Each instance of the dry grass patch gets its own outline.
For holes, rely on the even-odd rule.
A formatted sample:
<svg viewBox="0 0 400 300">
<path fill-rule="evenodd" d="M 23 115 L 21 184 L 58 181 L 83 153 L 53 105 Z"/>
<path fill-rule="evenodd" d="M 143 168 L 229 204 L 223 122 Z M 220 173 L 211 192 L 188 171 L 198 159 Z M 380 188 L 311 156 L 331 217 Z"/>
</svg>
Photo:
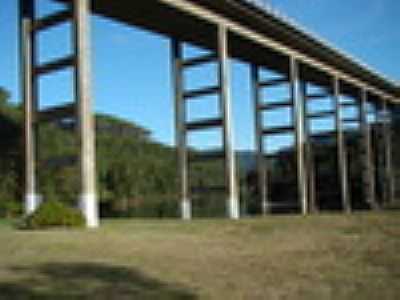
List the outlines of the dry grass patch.
<svg viewBox="0 0 400 300">
<path fill-rule="evenodd" d="M 235 222 L 224 220 L 201 220 L 187 223 L 176 220 L 106 220 L 99 231 L 62 231 L 18 232 L 5 222 L 0 223 L 0 299 L 204 299 L 397 299 L 400 294 L 400 212 L 390 213 L 345 215 L 325 215 L 308 217 L 290 216 L 243 220 Z"/>
</svg>

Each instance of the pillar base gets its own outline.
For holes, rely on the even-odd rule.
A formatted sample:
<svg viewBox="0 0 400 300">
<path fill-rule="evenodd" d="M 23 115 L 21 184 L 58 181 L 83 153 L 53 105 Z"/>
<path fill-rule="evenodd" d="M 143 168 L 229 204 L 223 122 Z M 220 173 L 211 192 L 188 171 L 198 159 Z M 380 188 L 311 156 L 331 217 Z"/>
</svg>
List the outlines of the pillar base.
<svg viewBox="0 0 400 300">
<path fill-rule="evenodd" d="M 352 213 L 352 209 L 351 205 L 346 203 L 347 204 L 343 204 L 343 212 L 347 214 L 351 214 Z"/>
<path fill-rule="evenodd" d="M 79 205 L 80 209 L 86 220 L 86 226 L 89 228 L 98 228 L 99 226 L 99 213 L 96 194 L 83 194 L 82 196 L 81 194 Z"/>
<path fill-rule="evenodd" d="M 40 205 L 42 201 L 42 196 L 38 194 L 32 193 L 30 193 L 25 195 L 25 214 L 28 215 L 29 215 L 36 211 L 36 210 Z"/>
<path fill-rule="evenodd" d="M 268 215 L 270 213 L 270 209 L 269 204 L 267 201 L 263 201 L 261 205 L 262 213 L 264 215 Z"/>
<path fill-rule="evenodd" d="M 191 201 L 188 199 L 183 199 L 181 203 L 181 216 L 183 220 L 191 220 L 192 218 L 192 208 Z"/>
<path fill-rule="evenodd" d="M 239 202 L 238 198 L 234 197 L 228 199 L 227 207 L 228 209 L 228 216 L 230 219 L 237 220 L 240 218 L 240 213 Z"/>
</svg>

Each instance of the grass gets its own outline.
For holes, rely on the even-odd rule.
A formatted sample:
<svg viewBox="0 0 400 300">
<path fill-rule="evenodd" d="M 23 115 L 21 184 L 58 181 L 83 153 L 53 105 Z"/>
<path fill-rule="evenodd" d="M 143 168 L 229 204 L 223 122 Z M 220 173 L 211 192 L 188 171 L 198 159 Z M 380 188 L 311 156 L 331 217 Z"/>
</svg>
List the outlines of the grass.
<svg viewBox="0 0 400 300">
<path fill-rule="evenodd" d="M 232 222 L 225 220 L 202 220 L 186 223 L 176 220 L 105 220 L 100 230 L 94 231 L 66 231 L 62 230 L 30 232 L 16 231 L 9 222 L 0 221 L 0 299 L 325 299 L 399 299 L 400 291 L 400 212 L 383 212 L 374 214 L 337 215 L 268 217 L 263 219 L 251 219 Z"/>
</svg>

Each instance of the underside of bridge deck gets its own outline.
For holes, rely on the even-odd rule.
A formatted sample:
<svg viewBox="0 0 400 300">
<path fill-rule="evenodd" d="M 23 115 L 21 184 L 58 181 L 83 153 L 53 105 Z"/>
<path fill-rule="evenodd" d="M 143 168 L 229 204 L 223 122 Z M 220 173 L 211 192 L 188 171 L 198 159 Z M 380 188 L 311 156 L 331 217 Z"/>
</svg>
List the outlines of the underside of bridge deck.
<svg viewBox="0 0 400 300">
<path fill-rule="evenodd" d="M 259 9 L 243 0 L 227 0 L 223 1 L 205 0 L 157 0 L 135 1 L 120 1 L 92 0 L 92 13 L 129 25 L 136 26 L 187 42 L 211 49 L 217 50 L 216 36 L 217 32 L 216 25 L 223 24 L 227 26 L 229 37 L 229 51 L 230 57 L 239 59 L 247 62 L 266 66 L 281 72 L 287 70 L 287 61 L 286 56 L 294 55 L 302 62 L 316 68 L 308 69 L 310 79 L 320 81 L 318 75 L 313 74 L 312 70 L 319 69 L 328 73 L 340 73 L 349 78 L 351 82 L 393 96 L 400 97 L 400 88 L 390 81 L 342 53 L 287 22 L 273 15 Z M 55 0 L 60 2 L 71 3 L 73 0 Z M 314 82 L 320 84 L 324 82 Z"/>
</svg>

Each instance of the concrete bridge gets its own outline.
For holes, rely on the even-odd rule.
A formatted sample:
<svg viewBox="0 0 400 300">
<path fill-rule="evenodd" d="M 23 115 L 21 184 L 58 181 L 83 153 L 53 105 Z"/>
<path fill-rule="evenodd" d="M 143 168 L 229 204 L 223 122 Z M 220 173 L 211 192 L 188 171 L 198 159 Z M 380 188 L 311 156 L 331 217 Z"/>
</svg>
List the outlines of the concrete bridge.
<svg viewBox="0 0 400 300">
<path fill-rule="evenodd" d="M 260 201 L 264 213 L 268 213 L 272 207 L 269 197 L 268 174 L 269 156 L 264 142 L 267 137 L 285 133 L 295 136 L 298 202 L 304 215 L 314 210 L 316 193 L 312 149 L 312 139 L 316 137 L 310 128 L 310 122 L 316 119 L 335 118 L 335 130 L 317 134 L 336 138 L 338 169 L 341 208 L 348 213 L 353 209 L 349 189 L 349 159 L 347 151 L 344 126 L 347 121 L 358 124 L 364 147 L 362 155 L 364 163 L 363 186 L 367 203 L 373 208 L 380 208 L 376 198 L 376 167 L 384 168 L 385 201 L 392 201 L 394 194 L 394 183 L 392 167 L 391 119 L 393 110 L 400 100 L 400 86 L 317 38 L 290 22 L 248 1 L 240 0 L 157 0 L 135 1 L 79 0 L 53 0 L 65 4 L 65 10 L 40 18 L 35 15 L 34 0 L 20 0 L 22 82 L 25 108 L 26 182 L 26 212 L 30 213 L 38 207 L 39 193 L 36 182 L 37 136 L 37 123 L 63 118 L 75 118 L 79 121 L 77 133 L 80 143 L 80 163 L 81 193 L 80 206 L 90 228 L 99 225 L 95 178 L 95 137 L 91 90 L 89 16 L 94 13 L 131 26 L 137 26 L 170 37 L 175 95 L 176 127 L 176 140 L 178 148 L 181 194 L 182 219 L 191 219 L 190 163 L 194 159 L 223 159 L 225 163 L 225 178 L 226 210 L 229 218 L 239 219 L 238 179 L 233 148 L 230 88 L 229 59 L 234 58 L 250 64 L 255 113 Z M 70 105 L 39 111 L 38 79 L 65 68 L 74 68 L 75 98 Z M 65 22 L 71 22 L 73 26 L 74 54 L 43 64 L 37 63 L 37 34 Z M 189 156 L 187 138 L 188 132 L 204 130 L 210 128 L 221 128 L 223 148 L 194 157 Z M 210 63 L 217 64 L 218 84 L 194 90 L 185 89 L 184 82 L 185 70 Z M 190 122 L 186 120 L 186 110 L 191 101 L 209 95 L 218 95 L 220 116 Z M 371 127 L 368 121 L 369 108 L 372 104 L 377 122 L 382 125 L 382 135 L 378 142 L 382 145 L 382 166 L 377 166 L 371 152 Z M 282 108 L 289 108 L 292 112 L 292 123 L 283 127 L 271 127 L 264 123 L 263 113 Z M 288 86 L 287 101 L 270 103 L 263 101 L 263 90 L 282 85 Z M 330 97 L 334 104 L 333 110 L 316 113 L 307 112 L 307 102 Z M 189 43 L 209 50 L 209 54 L 189 59 L 184 57 L 182 49 L 184 43 Z M 358 117 L 350 120 L 345 118 L 342 113 L 345 106 L 353 106 L 359 110 Z M 271 70 L 280 75 L 266 79 L 259 75 L 264 70 Z M 318 86 L 322 92 L 314 93 L 309 85 Z M 342 95 L 354 100 L 350 103 L 341 101 Z"/>
</svg>

